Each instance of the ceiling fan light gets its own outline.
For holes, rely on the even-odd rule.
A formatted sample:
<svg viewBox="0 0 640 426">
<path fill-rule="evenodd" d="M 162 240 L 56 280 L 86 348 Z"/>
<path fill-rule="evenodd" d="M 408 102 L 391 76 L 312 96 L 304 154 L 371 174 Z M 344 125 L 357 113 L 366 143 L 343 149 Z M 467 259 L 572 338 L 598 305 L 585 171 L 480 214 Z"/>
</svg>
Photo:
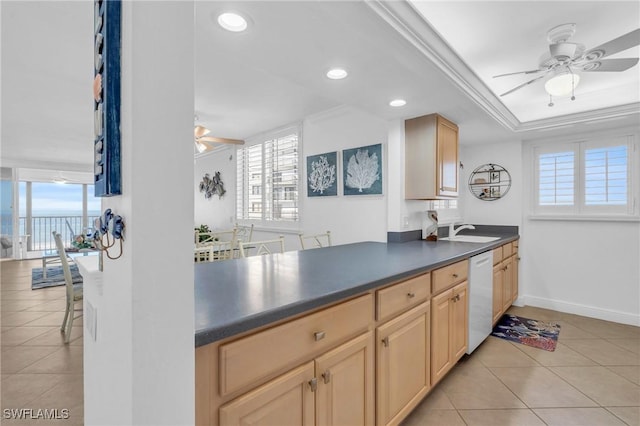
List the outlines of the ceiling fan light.
<svg viewBox="0 0 640 426">
<path fill-rule="evenodd" d="M 572 94 L 579 82 L 580 78 L 579 74 L 567 73 L 563 73 L 555 76 L 549 79 L 545 84 L 545 89 L 548 94 L 554 96 L 566 96 Z"/>
</svg>

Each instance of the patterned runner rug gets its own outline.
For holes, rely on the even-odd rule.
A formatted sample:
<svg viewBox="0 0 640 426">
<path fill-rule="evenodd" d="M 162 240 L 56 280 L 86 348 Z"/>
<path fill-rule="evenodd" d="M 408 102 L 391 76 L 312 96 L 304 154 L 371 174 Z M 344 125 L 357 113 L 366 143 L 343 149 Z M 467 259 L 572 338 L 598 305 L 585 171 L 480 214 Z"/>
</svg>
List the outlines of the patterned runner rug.
<svg viewBox="0 0 640 426">
<path fill-rule="evenodd" d="M 555 350 L 560 329 L 559 324 L 535 320 L 508 314 L 504 314 L 492 331 L 493 336 L 541 349 L 551 351 Z"/>
<path fill-rule="evenodd" d="M 42 268 L 32 268 L 32 290 L 49 287 L 65 285 L 65 282 L 62 267 L 63 266 L 47 267 L 47 278 L 43 279 L 43 273 Z M 76 284 L 83 282 L 82 277 L 79 273 L 77 265 L 73 264 L 69 266 L 72 275 L 73 283 Z"/>
</svg>

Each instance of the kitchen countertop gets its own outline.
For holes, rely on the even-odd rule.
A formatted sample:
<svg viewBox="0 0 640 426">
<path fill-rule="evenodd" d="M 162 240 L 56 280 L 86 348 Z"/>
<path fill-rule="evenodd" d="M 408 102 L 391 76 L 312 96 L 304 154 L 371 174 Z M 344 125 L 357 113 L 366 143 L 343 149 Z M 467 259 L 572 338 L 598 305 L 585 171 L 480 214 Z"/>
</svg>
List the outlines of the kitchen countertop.
<svg viewBox="0 0 640 426">
<path fill-rule="evenodd" d="M 518 234 L 494 234 L 501 239 L 487 243 L 469 243 L 444 241 L 430 242 L 418 240 L 402 243 L 365 242 L 315 249 L 216 262 L 195 264 L 195 346 L 197 347 L 233 336 L 299 314 L 328 305 L 375 288 L 450 264 L 518 239 Z"/>
</svg>

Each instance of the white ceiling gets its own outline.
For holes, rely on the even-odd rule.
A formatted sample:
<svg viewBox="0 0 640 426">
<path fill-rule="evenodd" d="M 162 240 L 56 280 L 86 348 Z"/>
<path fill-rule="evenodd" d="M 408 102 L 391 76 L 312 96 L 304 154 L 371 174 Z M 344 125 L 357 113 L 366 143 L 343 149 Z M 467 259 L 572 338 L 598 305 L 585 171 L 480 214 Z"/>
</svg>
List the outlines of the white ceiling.
<svg viewBox="0 0 640 426">
<path fill-rule="evenodd" d="M 485 2 L 473 1 L 439 2 L 411 1 L 415 8 L 421 14 L 483 82 L 497 96 L 536 77 L 536 75 L 518 75 L 496 78 L 491 77 L 499 74 L 538 69 L 540 56 L 549 51 L 547 37 L 548 30 L 561 24 L 576 23 L 576 32 L 569 41 L 584 44 L 587 50 L 640 28 L 640 1 L 617 2 L 607 1 L 556 1 L 552 2 L 536 1 L 515 1 Z M 554 107 L 548 107 L 549 98 L 544 89 L 544 83 L 548 78 L 541 79 L 517 91 L 500 98 L 507 108 L 522 122 L 544 119 L 562 115 L 578 113 L 640 102 L 639 65 L 622 72 L 580 72 L 580 82 L 575 92 L 576 100 L 572 101 L 567 97 L 554 99 Z M 639 58 L 640 46 L 607 57 L 611 58 Z"/>
<path fill-rule="evenodd" d="M 408 2 L 248 2 L 196 1 L 196 96 L 194 108 L 201 124 L 211 128 L 213 136 L 242 139 L 341 105 L 354 106 L 387 120 L 403 119 L 437 111 L 460 125 L 462 144 L 488 143 L 554 135 L 574 131 L 577 122 L 604 120 L 602 125 L 638 125 L 638 66 L 620 75 L 593 84 L 585 77 L 570 108 L 558 101 L 555 108 L 548 108 L 542 87 L 533 85 L 502 100 L 493 93 L 503 89 L 493 84 L 516 84 L 520 81 L 495 82 L 490 80 L 492 74 L 532 68 L 546 47 L 545 32 L 556 24 L 573 21 L 579 25 L 575 39 L 590 48 L 640 26 L 637 2 L 431 2 L 414 4 L 431 23 L 431 27 Z M 91 94 L 93 53 L 92 2 L 21 2 L 1 1 L 2 18 L 2 136 L 0 156 L 4 166 L 20 165 L 36 168 L 56 164 L 68 170 L 90 170 L 92 158 L 93 121 Z M 214 23 L 218 12 L 230 9 L 249 16 L 250 30 L 241 34 L 227 33 Z M 330 81 L 323 75 L 332 66 L 344 66 L 351 74 L 343 81 Z M 402 108 L 390 108 L 387 102 L 400 96 L 409 102 Z M 637 55 L 637 48 L 618 56 Z M 184 141 L 185 149 L 193 149 L 192 141 Z M 616 97 L 617 91 L 631 97 Z"/>
</svg>

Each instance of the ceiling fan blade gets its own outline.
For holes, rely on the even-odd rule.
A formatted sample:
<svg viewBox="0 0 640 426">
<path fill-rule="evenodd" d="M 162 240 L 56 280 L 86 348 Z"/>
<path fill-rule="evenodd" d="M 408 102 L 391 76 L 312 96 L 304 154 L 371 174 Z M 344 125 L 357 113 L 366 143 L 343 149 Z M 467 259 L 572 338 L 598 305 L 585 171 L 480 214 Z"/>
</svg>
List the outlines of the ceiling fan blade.
<svg viewBox="0 0 640 426">
<path fill-rule="evenodd" d="M 199 138 L 206 135 L 210 133 L 210 130 L 202 126 L 198 125 L 196 125 L 194 129 L 194 136 L 197 138 Z"/>
<path fill-rule="evenodd" d="M 204 136 L 197 139 L 200 142 L 208 143 L 225 144 L 230 144 L 243 145 L 245 141 L 241 140 L 215 137 Z"/>
<path fill-rule="evenodd" d="M 635 46 L 640 45 L 640 29 L 637 29 L 628 33 L 594 48 L 589 50 L 584 53 L 584 57 L 588 60 L 592 60 L 602 58 L 630 48 Z"/>
<path fill-rule="evenodd" d="M 619 72 L 624 71 L 634 66 L 639 62 L 639 58 L 619 58 L 617 59 L 608 59 L 595 61 L 580 65 L 581 70 L 585 72 Z"/>
<path fill-rule="evenodd" d="M 502 74 L 493 76 L 492 78 L 495 78 L 507 76 L 522 74 L 533 74 L 546 70 L 540 69 L 536 69 L 538 70 L 533 70 L 517 72 Z"/>
<path fill-rule="evenodd" d="M 545 77 L 544 73 L 543 75 L 539 76 L 516 87 L 500 95 L 501 97 L 511 93 L 524 87 L 544 77 Z"/>
</svg>

